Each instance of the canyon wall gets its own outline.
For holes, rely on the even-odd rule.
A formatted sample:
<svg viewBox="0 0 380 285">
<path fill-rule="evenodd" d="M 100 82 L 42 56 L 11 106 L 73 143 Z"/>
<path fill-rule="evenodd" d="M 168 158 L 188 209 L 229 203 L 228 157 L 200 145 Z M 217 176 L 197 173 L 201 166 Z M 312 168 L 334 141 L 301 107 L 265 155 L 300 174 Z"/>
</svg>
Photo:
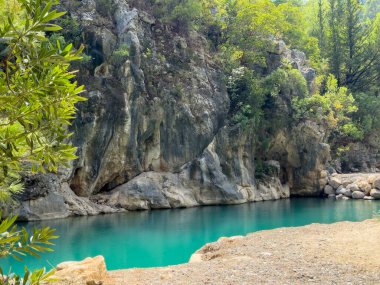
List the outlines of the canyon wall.
<svg viewBox="0 0 380 285">
<path fill-rule="evenodd" d="M 327 173 L 324 169 L 329 158 L 329 146 L 324 143 L 324 132 L 322 128 L 309 120 L 281 128 L 268 138 L 270 146 L 265 156 L 257 152 L 257 135 L 229 122 L 229 97 L 226 90 L 226 78 L 214 54 L 209 50 L 207 40 L 197 32 L 180 33 L 171 27 L 163 25 L 146 11 L 132 7 L 124 0 L 116 0 L 112 10 L 100 14 L 95 0 L 84 0 L 74 9 L 69 7 L 71 17 L 82 26 L 87 55 L 91 55 L 91 61 L 79 67 L 78 81 L 86 86 L 85 96 L 88 100 L 78 105 L 77 116 L 71 127 L 73 144 L 78 148 L 78 159 L 73 162 L 71 168 L 63 169 L 58 174 L 36 175 L 26 179 L 26 192 L 19 198 L 20 204 L 13 211 L 25 220 L 67 217 L 73 215 L 91 215 L 129 210 L 186 207 L 201 205 L 230 204 L 286 198 L 291 195 L 304 196 L 317 196 L 321 194 L 327 181 Z M 284 43 L 278 42 L 275 50 L 268 53 L 267 65 L 269 73 L 281 65 L 284 59 L 294 67 L 299 69 L 311 87 L 315 78 L 315 71 L 309 68 L 304 53 L 287 49 Z M 291 116 L 291 94 L 280 94 L 276 103 L 284 116 Z M 265 171 L 257 178 L 258 162 Z"/>
</svg>

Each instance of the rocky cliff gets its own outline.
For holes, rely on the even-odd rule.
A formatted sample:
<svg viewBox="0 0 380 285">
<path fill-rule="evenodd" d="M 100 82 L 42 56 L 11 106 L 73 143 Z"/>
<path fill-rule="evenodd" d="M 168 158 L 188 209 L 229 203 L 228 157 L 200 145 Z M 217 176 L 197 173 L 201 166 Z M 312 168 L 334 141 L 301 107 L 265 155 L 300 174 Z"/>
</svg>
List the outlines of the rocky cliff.
<svg viewBox="0 0 380 285">
<path fill-rule="evenodd" d="M 265 156 L 257 153 L 255 135 L 228 121 L 229 99 L 226 89 L 224 75 L 214 56 L 209 50 L 207 40 L 196 32 L 178 33 L 173 28 L 163 25 L 142 8 L 137 9 L 123 0 L 116 0 L 110 9 L 99 11 L 99 4 L 94 0 L 84 0 L 73 6 L 66 1 L 71 17 L 80 24 L 87 52 L 92 58 L 90 64 L 80 66 L 79 81 L 86 86 L 87 101 L 78 105 L 77 117 L 72 126 L 74 145 L 78 147 L 78 158 L 69 169 L 62 170 L 60 174 L 38 175 L 27 178 L 27 188 L 16 211 L 25 220 L 64 217 L 72 215 L 89 215 L 127 210 L 185 207 L 200 205 L 240 203 L 285 198 L 291 195 L 319 195 L 327 181 L 325 165 L 329 158 L 329 146 L 323 143 L 323 129 L 309 121 L 280 128 L 268 138 L 271 146 Z M 311 86 L 316 73 L 308 67 L 304 53 L 288 50 L 281 41 L 275 51 L 268 54 L 268 72 L 280 66 L 285 57 L 293 67 L 298 68 Z M 290 116 L 291 94 L 283 94 L 276 100 L 284 116 Z M 255 174 L 259 157 L 266 171 L 259 180 Z"/>
</svg>

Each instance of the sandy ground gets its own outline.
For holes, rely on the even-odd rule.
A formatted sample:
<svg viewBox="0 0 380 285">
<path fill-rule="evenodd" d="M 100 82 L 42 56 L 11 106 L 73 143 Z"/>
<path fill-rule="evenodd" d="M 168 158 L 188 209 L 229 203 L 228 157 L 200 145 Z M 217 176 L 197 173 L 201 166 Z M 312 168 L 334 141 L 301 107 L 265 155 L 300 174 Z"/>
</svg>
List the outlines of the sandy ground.
<svg viewBox="0 0 380 285">
<path fill-rule="evenodd" d="M 157 268 L 110 271 L 104 285 L 112 285 L 131 284 L 135 285 L 146 284 L 213 284 L 321 284 L 380 284 L 380 220 L 368 220 L 360 223 L 342 222 L 329 225 L 319 224 L 293 228 L 282 228 L 254 233 L 245 237 L 227 238 L 222 238 L 217 242 L 205 245 L 193 257 L 193 261 L 200 261 L 181 265 Z"/>
</svg>

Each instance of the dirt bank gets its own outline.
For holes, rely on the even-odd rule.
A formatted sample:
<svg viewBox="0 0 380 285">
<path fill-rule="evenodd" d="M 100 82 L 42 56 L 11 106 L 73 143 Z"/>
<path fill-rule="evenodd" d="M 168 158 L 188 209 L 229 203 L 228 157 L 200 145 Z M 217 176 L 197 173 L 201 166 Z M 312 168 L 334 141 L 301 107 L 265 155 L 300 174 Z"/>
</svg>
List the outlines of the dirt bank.
<svg viewBox="0 0 380 285">
<path fill-rule="evenodd" d="M 328 225 L 318 224 L 294 228 L 286 228 L 257 232 L 244 237 L 222 238 L 217 242 L 206 245 L 194 254 L 191 263 L 160 268 L 118 270 L 109 272 L 105 285 L 131 284 L 137 285 L 144 284 L 239 284 L 380 284 L 380 221 L 374 220 L 368 220 L 360 223 L 342 222 Z"/>
</svg>

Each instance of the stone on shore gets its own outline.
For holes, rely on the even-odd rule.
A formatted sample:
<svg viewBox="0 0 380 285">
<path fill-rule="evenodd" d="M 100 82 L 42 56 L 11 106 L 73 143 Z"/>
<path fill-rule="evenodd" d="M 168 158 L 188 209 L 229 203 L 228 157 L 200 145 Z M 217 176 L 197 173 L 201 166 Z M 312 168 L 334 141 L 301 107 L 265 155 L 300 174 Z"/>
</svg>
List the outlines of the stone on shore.
<svg viewBox="0 0 380 285">
<path fill-rule="evenodd" d="M 360 191 L 364 192 L 367 195 L 369 195 L 371 188 L 371 186 L 367 181 L 363 180 L 358 182 L 357 181 L 358 188 L 359 186 Z"/>
<path fill-rule="evenodd" d="M 370 193 L 370 196 L 374 198 L 375 199 L 380 199 L 380 190 L 376 189 L 372 189 Z"/>
<path fill-rule="evenodd" d="M 374 198 L 370 196 L 366 196 L 362 199 L 367 200 L 374 200 Z"/>
<path fill-rule="evenodd" d="M 341 194 L 347 197 L 351 197 L 352 195 L 351 191 L 349 189 L 345 188 L 341 187 L 343 188 L 338 189 L 336 193 L 339 194 Z"/>
<path fill-rule="evenodd" d="M 330 185 L 335 189 L 337 189 L 340 185 L 341 187 L 342 182 L 340 178 L 338 177 L 331 177 L 329 181 L 329 185 Z"/>
<path fill-rule="evenodd" d="M 362 199 L 366 196 L 365 195 L 363 192 L 359 191 L 354 191 L 352 194 L 352 198 L 355 199 Z"/>
<path fill-rule="evenodd" d="M 64 285 L 68 284 L 73 285 L 93 285 L 102 284 L 107 275 L 106 265 L 103 256 L 97 256 L 93 258 L 87 258 L 79 262 L 75 261 L 71 261 L 65 262 L 58 264 L 56 268 L 56 272 L 52 278 L 57 280 L 56 285 Z"/>
<path fill-rule="evenodd" d="M 375 189 L 380 189 L 380 178 L 373 181 L 373 187 L 377 188 Z"/>
<path fill-rule="evenodd" d="M 327 195 L 329 195 L 334 194 L 335 196 L 335 192 L 334 188 L 332 186 L 328 185 L 327 184 L 324 188 L 324 193 Z"/>
<path fill-rule="evenodd" d="M 353 183 L 349 184 L 345 187 L 352 192 L 359 191 L 359 188 L 357 184 Z"/>
<path fill-rule="evenodd" d="M 350 198 L 342 194 L 340 194 L 336 196 L 336 200 L 349 200 Z"/>
</svg>

